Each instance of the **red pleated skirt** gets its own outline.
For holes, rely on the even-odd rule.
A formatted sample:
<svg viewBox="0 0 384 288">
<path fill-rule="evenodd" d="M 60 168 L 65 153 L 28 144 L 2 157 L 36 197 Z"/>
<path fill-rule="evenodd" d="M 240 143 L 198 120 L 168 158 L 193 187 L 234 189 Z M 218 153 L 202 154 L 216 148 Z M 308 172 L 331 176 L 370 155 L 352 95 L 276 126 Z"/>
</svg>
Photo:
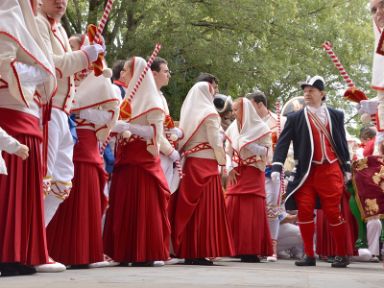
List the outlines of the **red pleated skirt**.
<svg viewBox="0 0 384 288">
<path fill-rule="evenodd" d="M 19 157 L 5 153 L 2 154 L 8 170 L 8 176 L 4 175 L 0 175 L 0 262 L 18 262 L 28 265 L 35 265 L 47 263 L 48 259 L 44 220 L 42 180 L 42 168 L 40 148 L 42 137 L 39 125 L 39 120 L 29 114 L 8 109 L 0 108 L 0 125 L 7 133 L 15 138 L 21 143 L 29 146 L 29 157 L 24 161 Z"/>
<path fill-rule="evenodd" d="M 78 141 L 74 148 L 74 177 L 72 181 L 73 185 L 70 195 L 60 206 L 47 228 L 47 236 L 49 253 L 51 257 L 57 261 L 66 265 L 80 265 L 103 261 L 103 249 L 101 221 L 106 202 L 103 192 L 106 181 L 106 175 L 103 169 L 102 162 L 98 149 L 97 140 L 94 131 L 82 129 L 77 130 Z"/>
<path fill-rule="evenodd" d="M 266 213 L 265 190 L 265 173 L 256 168 L 251 166 L 243 166 L 235 168 L 240 174 L 237 178 L 237 184 L 228 187 L 226 195 L 226 204 L 229 222 L 234 240 L 235 254 L 239 256 L 244 255 L 251 255 L 268 256 L 273 254 L 272 241 L 270 233 L 268 221 Z"/>
<path fill-rule="evenodd" d="M 336 256 L 336 246 L 334 241 L 329 223 L 323 211 L 320 208 L 316 213 L 316 253 L 321 256 L 325 257 L 332 256 Z M 342 199 L 342 215 L 345 221 L 346 225 L 346 233 L 344 241 L 345 241 L 347 255 L 351 256 L 353 255 L 357 255 L 357 252 L 354 246 L 357 236 L 356 237 L 357 232 L 355 226 L 357 226 L 349 207 L 348 198 L 345 191 L 344 191 Z"/>
<path fill-rule="evenodd" d="M 185 175 L 181 181 L 179 190 L 172 195 L 170 209 L 172 229 L 172 242 L 176 256 L 182 258 L 198 258 L 209 257 L 230 256 L 234 256 L 233 243 L 227 216 L 224 197 L 220 177 L 218 171 L 218 165 L 216 160 L 190 157 L 186 159 L 183 171 Z"/>
<path fill-rule="evenodd" d="M 116 164 L 112 178 L 109 200 L 109 207 L 107 211 L 104 232 L 104 245 L 105 253 L 117 262 L 143 262 L 168 259 L 169 255 L 170 229 L 167 210 L 170 192 L 164 175 L 160 165 L 160 159 L 151 155 L 146 149 L 146 142 L 138 140 L 131 142 L 118 144 L 116 152 Z"/>
</svg>

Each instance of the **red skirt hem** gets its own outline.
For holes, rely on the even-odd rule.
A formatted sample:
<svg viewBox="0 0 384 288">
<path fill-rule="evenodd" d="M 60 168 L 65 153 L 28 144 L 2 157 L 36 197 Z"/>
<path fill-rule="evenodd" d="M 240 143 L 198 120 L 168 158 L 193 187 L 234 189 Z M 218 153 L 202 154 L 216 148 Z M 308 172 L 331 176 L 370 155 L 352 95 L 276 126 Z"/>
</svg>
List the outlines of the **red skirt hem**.
<svg viewBox="0 0 384 288">
<path fill-rule="evenodd" d="M 74 171 L 73 186 L 70 195 L 60 206 L 47 228 L 47 232 L 48 248 L 50 256 L 57 261 L 66 265 L 77 265 L 88 264 L 103 261 L 103 257 L 102 226 L 101 221 L 105 203 L 103 189 L 106 181 L 104 171 L 99 165 L 79 162 L 74 162 Z"/>
<path fill-rule="evenodd" d="M 147 152 L 145 142 L 141 141 L 136 141 L 118 147 L 118 153 L 119 163 L 115 168 L 112 178 L 109 201 L 109 207 L 107 211 L 103 238 L 105 253 L 117 262 L 143 262 L 169 259 L 170 228 L 167 209 L 170 192 L 167 188 L 165 177 L 160 166 L 160 160 Z M 132 159 L 131 163 L 128 158 Z"/>
<path fill-rule="evenodd" d="M 22 143 L 29 147 L 29 156 L 24 162 L 21 158 L 3 152 L 3 156 L 8 169 L 8 176 L 4 175 L 0 175 L 0 263 L 11 262 L 17 262 L 28 265 L 36 265 L 48 263 L 48 256 L 44 220 L 44 215 L 42 185 L 42 171 L 40 147 L 41 141 L 38 119 L 25 113 L 18 112 L 18 121 L 24 122 L 24 125 L 28 125 L 23 135 L 12 128 L 7 129 L 14 124 L 13 114 L 7 115 L 8 109 L 1 109 L 0 125 L 12 136 Z"/>
<path fill-rule="evenodd" d="M 218 171 L 217 161 L 208 159 L 196 158 L 187 158 L 184 168 L 185 175 L 180 184 L 179 190 L 171 197 L 172 205 L 171 210 L 172 218 L 172 241 L 176 256 L 182 258 L 198 258 L 209 257 L 234 256 L 233 242 L 227 218 L 224 196 Z"/>
</svg>

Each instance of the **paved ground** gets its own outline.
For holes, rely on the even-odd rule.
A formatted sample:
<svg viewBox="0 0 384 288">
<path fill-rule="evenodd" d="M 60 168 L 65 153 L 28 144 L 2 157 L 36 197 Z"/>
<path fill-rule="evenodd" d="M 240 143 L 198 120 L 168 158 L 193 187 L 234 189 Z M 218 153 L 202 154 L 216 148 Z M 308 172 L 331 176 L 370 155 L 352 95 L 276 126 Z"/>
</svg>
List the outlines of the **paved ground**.
<svg viewBox="0 0 384 288">
<path fill-rule="evenodd" d="M 346 269 L 330 268 L 330 264 L 318 261 L 318 266 L 301 268 L 295 266 L 292 260 L 281 260 L 276 263 L 259 263 L 255 264 L 241 263 L 236 260 L 228 259 L 219 260 L 214 267 L 175 265 L 156 268 L 119 267 L 79 270 L 69 270 L 63 273 L 47 274 L 36 274 L 31 276 L 9 277 L 0 278 L 0 288 L 19 288 L 39 287 L 60 288 L 83 287 L 91 288 L 108 287 L 128 287 L 169 288 L 178 287 L 182 288 L 197 287 L 269 287 L 285 287 L 300 288 L 304 287 L 349 288 L 357 288 L 384 287 L 384 273 L 383 264 L 363 263 L 353 263 Z"/>
</svg>

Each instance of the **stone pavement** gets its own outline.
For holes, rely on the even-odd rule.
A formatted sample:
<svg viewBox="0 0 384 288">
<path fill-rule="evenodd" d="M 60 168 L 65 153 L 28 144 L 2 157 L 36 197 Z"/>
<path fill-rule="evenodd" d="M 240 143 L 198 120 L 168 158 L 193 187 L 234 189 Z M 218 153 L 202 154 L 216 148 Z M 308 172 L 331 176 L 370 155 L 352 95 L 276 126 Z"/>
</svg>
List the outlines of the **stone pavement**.
<svg viewBox="0 0 384 288">
<path fill-rule="evenodd" d="M 333 288 L 359 288 L 384 287 L 384 274 L 383 263 L 353 263 L 346 269 L 331 268 L 329 263 L 319 262 L 317 267 L 307 267 L 301 268 L 294 266 L 293 260 L 280 260 L 275 263 L 241 263 L 236 259 L 225 259 L 215 262 L 216 266 L 196 266 L 174 265 L 157 268 L 151 267 L 146 268 L 138 267 L 117 267 L 81 270 L 70 270 L 60 273 L 48 274 L 36 274 L 31 276 L 9 277 L 0 277 L 0 288 L 61 288 L 84 287 L 88 288 L 111 287 L 169 288 L 180 287 L 186 288 L 193 287 L 210 287 L 214 288 L 219 287 L 225 288 L 230 287 L 288 287 L 297 288 L 308 287 L 315 288 L 320 287 Z"/>
</svg>

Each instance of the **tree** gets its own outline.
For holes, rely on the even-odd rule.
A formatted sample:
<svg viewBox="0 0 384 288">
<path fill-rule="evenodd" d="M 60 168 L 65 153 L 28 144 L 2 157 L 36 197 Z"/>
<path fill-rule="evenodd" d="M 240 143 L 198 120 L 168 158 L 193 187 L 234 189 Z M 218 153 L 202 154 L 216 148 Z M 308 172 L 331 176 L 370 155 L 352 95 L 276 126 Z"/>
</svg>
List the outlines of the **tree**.
<svg viewBox="0 0 384 288">
<path fill-rule="evenodd" d="M 179 0 L 115 0 L 113 11 L 104 33 L 107 45 L 107 58 L 111 64 L 115 59 L 125 59 L 132 55 L 149 56 L 155 43 L 160 42 L 163 46 L 159 56 L 166 58 L 173 73 L 169 86 L 164 91 L 169 101 L 172 115 L 177 119 L 182 101 L 200 71 L 216 74 L 220 80 L 220 88 L 223 93 L 237 97 L 258 88 L 266 93 L 272 106 L 278 97 L 283 101 L 300 94 L 297 83 L 305 79 L 307 75 L 323 75 L 330 86 L 328 95 L 332 105 L 353 111 L 350 103 L 343 101 L 334 89 L 346 88 L 336 69 L 321 46 L 324 41 L 331 41 L 336 52 L 358 87 L 365 91 L 369 91 L 373 38 L 371 31 L 371 22 L 366 0 Z M 101 16 L 106 0 L 71 1 L 63 24 L 69 33 L 83 33 L 87 23 L 95 23 Z"/>
</svg>

